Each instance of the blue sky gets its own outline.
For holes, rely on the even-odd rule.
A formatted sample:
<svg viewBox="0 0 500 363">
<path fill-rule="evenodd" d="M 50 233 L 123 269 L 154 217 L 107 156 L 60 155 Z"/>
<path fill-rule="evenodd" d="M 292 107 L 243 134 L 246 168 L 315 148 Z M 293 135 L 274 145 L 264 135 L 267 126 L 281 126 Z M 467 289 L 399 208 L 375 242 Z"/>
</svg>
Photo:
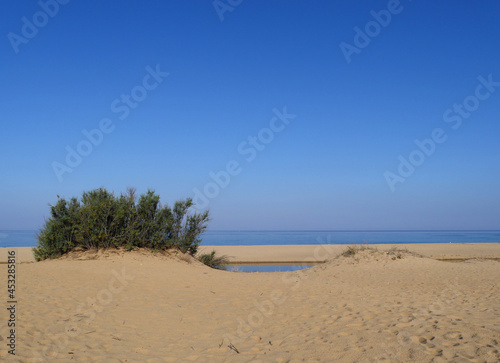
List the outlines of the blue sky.
<svg viewBox="0 0 500 363">
<path fill-rule="evenodd" d="M 131 185 L 140 192 L 155 189 L 165 203 L 190 197 L 212 212 L 211 229 L 249 230 L 268 229 L 500 229 L 500 142 L 499 108 L 500 102 L 500 6 L 499 2 L 449 1 L 258 1 L 62 1 L 21 2 L 10 0 L 3 4 L 0 20 L 2 39 L 0 43 L 0 104 L 2 128 L 0 135 L 0 229 L 38 229 L 49 215 L 48 203 L 55 203 L 57 194 L 68 198 L 102 186 L 118 194 Z M 94 132 L 93 145 L 83 132 L 100 128 L 108 132 Z M 224 175 L 216 185 L 210 173 Z M 275 115 L 290 114 L 282 120 Z M 425 143 L 422 150 L 415 140 Z"/>
</svg>

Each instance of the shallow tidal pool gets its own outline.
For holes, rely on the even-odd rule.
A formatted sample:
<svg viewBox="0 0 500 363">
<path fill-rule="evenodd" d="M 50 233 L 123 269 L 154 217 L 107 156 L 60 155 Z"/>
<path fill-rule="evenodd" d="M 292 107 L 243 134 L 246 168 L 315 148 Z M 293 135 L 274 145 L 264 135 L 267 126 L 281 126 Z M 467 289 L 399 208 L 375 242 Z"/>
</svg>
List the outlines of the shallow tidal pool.
<svg viewBox="0 0 500 363">
<path fill-rule="evenodd" d="M 264 265 L 258 265 L 260 266 L 255 265 L 251 266 L 239 265 L 238 266 L 234 265 L 230 265 L 226 267 L 228 271 L 241 272 L 278 272 L 295 271 L 303 269 L 312 267 L 312 265 L 268 265 L 270 266 Z"/>
</svg>

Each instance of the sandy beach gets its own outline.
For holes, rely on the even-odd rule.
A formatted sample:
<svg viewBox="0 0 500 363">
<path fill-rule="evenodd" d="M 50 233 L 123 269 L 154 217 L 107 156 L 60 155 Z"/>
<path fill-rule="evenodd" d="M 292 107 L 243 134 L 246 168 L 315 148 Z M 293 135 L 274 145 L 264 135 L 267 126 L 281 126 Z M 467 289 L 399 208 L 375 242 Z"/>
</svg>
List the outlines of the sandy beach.
<svg viewBox="0 0 500 363">
<path fill-rule="evenodd" d="M 0 360 L 16 362 L 343 362 L 500 362 L 500 244 L 399 245 L 411 252 L 390 252 L 391 246 L 375 246 L 376 250 L 359 250 L 352 256 L 338 256 L 347 246 L 289 246 L 215 247 L 219 254 L 227 254 L 233 262 L 325 262 L 301 271 L 274 273 L 243 273 L 214 270 L 187 256 L 172 253 L 156 254 L 146 251 L 122 252 L 112 251 L 75 254 L 56 260 L 31 263 L 29 249 L 17 248 L 16 253 L 21 264 L 16 265 L 15 356 L 8 354 L 9 333 L 6 324 L 9 319 L 6 264 L 0 265 L 1 301 Z M 0 260 L 6 261 L 7 249 L 0 249 Z"/>
</svg>

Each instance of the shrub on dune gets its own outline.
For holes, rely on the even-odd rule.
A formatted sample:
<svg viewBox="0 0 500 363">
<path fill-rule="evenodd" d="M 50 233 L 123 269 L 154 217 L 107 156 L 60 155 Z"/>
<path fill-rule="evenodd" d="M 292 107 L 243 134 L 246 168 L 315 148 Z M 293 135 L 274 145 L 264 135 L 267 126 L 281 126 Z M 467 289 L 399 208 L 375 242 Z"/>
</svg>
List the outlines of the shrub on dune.
<svg viewBox="0 0 500 363">
<path fill-rule="evenodd" d="M 172 209 L 167 205 L 163 206 L 160 202 L 160 197 L 153 191 L 149 190 L 137 199 L 135 189 L 128 189 L 126 194 L 122 194 L 118 197 L 102 188 L 82 193 L 81 199 L 73 198 L 68 201 L 58 196 L 57 204 L 51 206 L 51 216 L 37 235 L 38 246 L 33 249 L 36 261 L 60 256 L 78 247 L 85 249 L 99 248 L 123 247 L 130 249 L 141 247 L 163 250 L 173 248 L 177 248 L 186 253 L 195 254 L 201 241 L 200 236 L 206 229 L 209 218 L 209 212 L 196 213 L 188 213 L 189 208 L 194 205 L 192 199 L 177 201 Z"/>
</svg>

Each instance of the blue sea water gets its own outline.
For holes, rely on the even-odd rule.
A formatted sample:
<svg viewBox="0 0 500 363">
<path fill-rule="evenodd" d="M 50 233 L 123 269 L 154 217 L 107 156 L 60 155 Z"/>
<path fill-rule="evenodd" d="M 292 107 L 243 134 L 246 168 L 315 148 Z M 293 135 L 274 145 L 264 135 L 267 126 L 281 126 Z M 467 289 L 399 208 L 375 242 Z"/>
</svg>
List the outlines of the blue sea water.
<svg viewBox="0 0 500 363">
<path fill-rule="evenodd" d="M 37 245 L 36 238 L 36 231 L 30 230 L 0 230 L 0 247 L 31 247 Z"/>
<path fill-rule="evenodd" d="M 500 242 L 500 231 L 495 231 L 207 231 L 202 236 L 202 245 L 216 246 L 225 245 L 259 245 L 332 244 L 401 244 L 424 243 L 477 243 Z M 36 246 L 36 231 L 18 231 L 0 230 L 0 247 L 25 247 Z"/>
<path fill-rule="evenodd" d="M 312 244 L 402 244 L 425 243 L 477 243 L 500 242 L 500 231 L 207 231 L 203 237 L 203 245 L 294 245 L 301 244 L 305 245 Z"/>
</svg>

